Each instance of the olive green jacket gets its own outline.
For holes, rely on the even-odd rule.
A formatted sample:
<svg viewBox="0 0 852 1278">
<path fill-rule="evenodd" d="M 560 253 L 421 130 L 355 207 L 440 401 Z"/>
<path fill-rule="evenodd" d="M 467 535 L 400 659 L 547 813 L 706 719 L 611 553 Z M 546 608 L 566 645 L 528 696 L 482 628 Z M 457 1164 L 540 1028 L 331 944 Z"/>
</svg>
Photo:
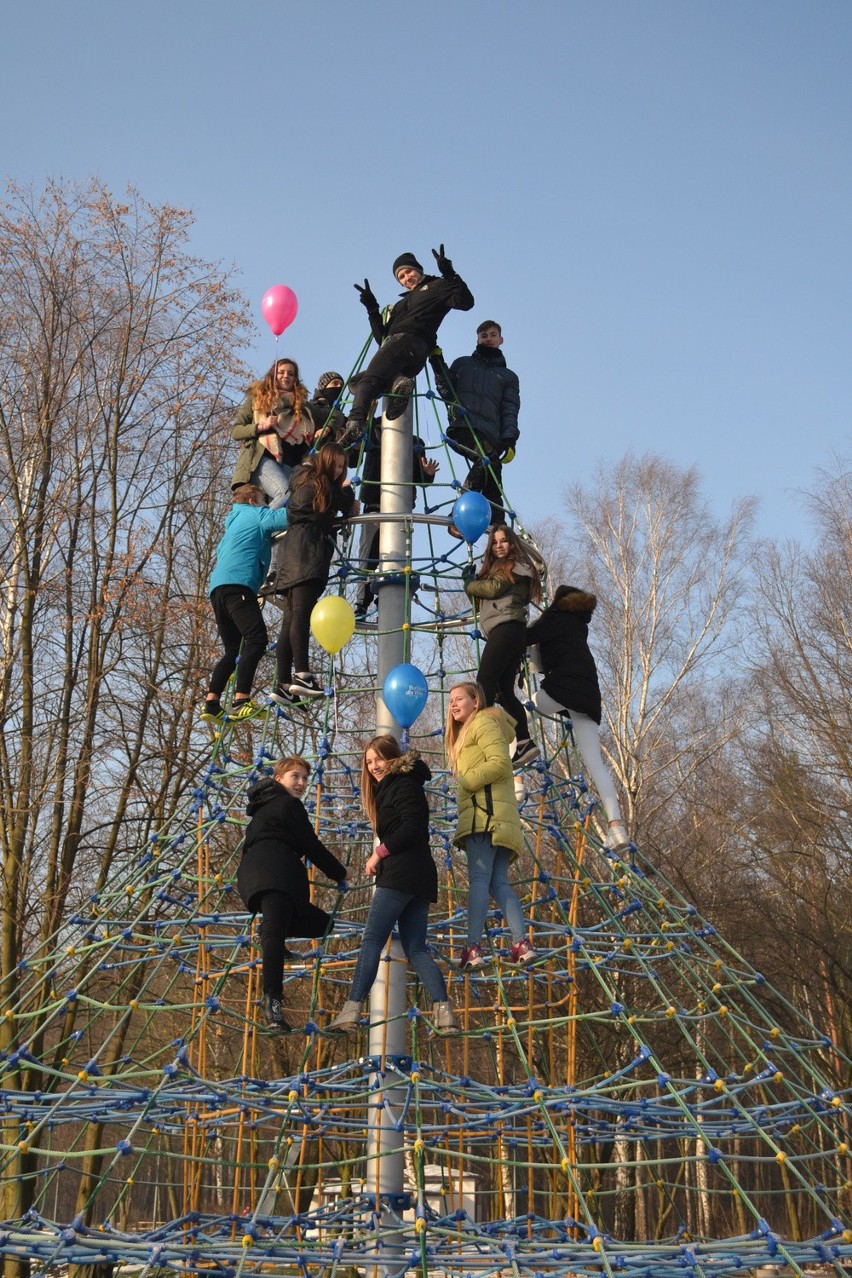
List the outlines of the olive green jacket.
<svg viewBox="0 0 852 1278">
<path fill-rule="evenodd" d="M 258 436 L 256 432 L 261 416 L 253 409 L 252 398 L 249 394 L 245 399 L 235 415 L 231 432 L 233 439 L 241 444 L 240 450 L 231 482 L 231 488 L 250 482 L 254 471 L 268 451 L 264 444 L 264 434 Z M 301 421 L 295 423 L 291 404 L 284 402 L 279 405 L 277 414 L 278 426 L 276 433 L 281 441 L 284 461 L 289 465 L 298 464 L 307 452 L 314 433 L 314 421 L 306 405 L 302 406 Z"/>
<path fill-rule="evenodd" d="M 528 620 L 528 607 L 531 597 L 533 581 L 533 571 L 526 563 L 518 563 L 513 566 L 514 582 L 500 575 L 471 579 L 465 586 L 467 595 L 478 602 L 478 618 L 480 631 L 487 638 L 497 625 L 509 621 L 519 621 L 526 624 Z"/>
</svg>

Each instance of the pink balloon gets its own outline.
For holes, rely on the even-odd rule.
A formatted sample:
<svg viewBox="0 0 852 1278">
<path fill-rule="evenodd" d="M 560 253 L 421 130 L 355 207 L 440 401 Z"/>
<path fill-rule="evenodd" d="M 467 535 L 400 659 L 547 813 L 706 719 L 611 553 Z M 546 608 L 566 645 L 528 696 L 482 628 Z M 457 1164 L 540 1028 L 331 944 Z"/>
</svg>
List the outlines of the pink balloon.
<svg viewBox="0 0 852 1278">
<path fill-rule="evenodd" d="M 298 302 L 296 296 L 288 286 L 276 285 L 268 289 L 262 298 L 261 309 L 264 318 L 275 336 L 279 337 L 295 318 L 298 310 Z"/>
</svg>

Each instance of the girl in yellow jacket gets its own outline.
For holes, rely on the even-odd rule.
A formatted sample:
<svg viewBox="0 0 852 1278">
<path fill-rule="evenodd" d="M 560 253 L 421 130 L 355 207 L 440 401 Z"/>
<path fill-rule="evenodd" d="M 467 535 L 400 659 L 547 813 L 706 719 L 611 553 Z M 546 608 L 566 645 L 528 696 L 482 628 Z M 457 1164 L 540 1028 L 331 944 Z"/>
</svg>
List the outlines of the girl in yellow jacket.
<svg viewBox="0 0 852 1278">
<path fill-rule="evenodd" d="M 445 741 L 448 762 L 457 782 L 458 824 L 453 843 L 464 848 L 468 860 L 469 888 L 467 945 L 462 949 L 461 968 L 480 968 L 487 962 L 480 945 L 491 896 L 504 916 L 512 934 L 511 960 L 522 965 L 535 958 L 535 951 L 525 936 L 526 926 L 518 899 L 508 882 L 508 866 L 523 848 L 523 835 L 515 796 L 509 746 L 514 734 L 514 722 L 500 707 L 487 707 L 484 691 L 478 683 L 464 682 L 451 688 Z"/>
</svg>

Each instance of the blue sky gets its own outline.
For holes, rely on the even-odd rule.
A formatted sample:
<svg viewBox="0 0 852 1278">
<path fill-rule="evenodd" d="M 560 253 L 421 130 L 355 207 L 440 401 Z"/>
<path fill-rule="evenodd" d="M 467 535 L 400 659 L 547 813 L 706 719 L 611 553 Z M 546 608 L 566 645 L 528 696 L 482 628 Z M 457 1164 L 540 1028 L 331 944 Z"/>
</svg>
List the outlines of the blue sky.
<svg viewBox="0 0 852 1278">
<path fill-rule="evenodd" d="M 506 484 L 524 522 L 560 513 L 565 482 L 590 478 L 597 461 L 651 449 L 699 470 L 717 512 L 747 492 L 761 496 L 760 532 L 808 536 L 793 494 L 849 440 L 852 189 L 852 7 L 847 0 L 625 0 L 432 1 L 428 4 L 150 0 L 138 5 L 84 0 L 75 5 L 4 5 L 3 172 L 19 182 L 98 175 L 119 195 L 130 181 L 149 199 L 194 209 L 193 252 L 234 266 L 258 320 L 250 361 L 262 370 L 276 352 L 258 309 L 265 288 L 284 282 L 299 296 L 300 315 L 281 340 L 281 353 L 295 356 L 310 386 L 326 367 L 350 368 L 368 332 L 352 283 L 367 276 L 382 302 L 396 297 L 390 264 L 401 251 L 414 251 L 425 265 L 441 240 L 478 299 L 473 315 L 451 315 L 441 331 L 448 358 L 471 350 L 477 320 L 493 317 L 503 323 L 506 358 L 522 379 L 522 438 Z"/>
</svg>

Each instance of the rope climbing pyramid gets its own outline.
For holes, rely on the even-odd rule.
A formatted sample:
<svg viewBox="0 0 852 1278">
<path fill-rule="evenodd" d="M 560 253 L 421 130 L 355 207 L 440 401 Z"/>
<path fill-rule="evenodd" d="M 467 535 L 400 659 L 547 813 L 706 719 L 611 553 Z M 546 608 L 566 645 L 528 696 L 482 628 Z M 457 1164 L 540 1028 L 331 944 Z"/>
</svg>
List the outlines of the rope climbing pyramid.
<svg viewBox="0 0 852 1278">
<path fill-rule="evenodd" d="M 412 483 L 384 482 L 381 508 L 382 550 L 375 571 L 356 550 L 358 520 L 340 539 L 331 586 L 342 593 L 371 576 L 379 606 L 322 674 L 327 696 L 214 731 L 209 761 L 175 816 L 38 952 L 21 964 L 17 988 L 2 1007 L 2 1160 L 8 1212 L 0 1230 L 0 1255 L 40 1274 L 301 1274 L 319 1277 L 360 1273 L 473 1275 L 726 1274 L 769 1267 L 800 1273 L 817 1265 L 845 1275 L 852 1256 L 850 1181 L 848 1062 L 827 1037 L 762 978 L 636 848 L 612 853 L 566 718 L 535 720 L 539 759 L 515 778 L 525 843 L 513 873 L 537 956 L 525 969 L 509 961 L 510 931 L 496 910 L 487 916 L 487 967 L 460 971 L 467 915 L 467 871 L 453 844 L 457 799 L 444 762 L 442 727 L 450 684 L 476 669 L 478 637 L 461 582 L 472 551 L 447 531 L 462 481 L 427 425 L 417 430 L 450 471 L 427 488 L 424 513 L 412 514 Z M 429 684 L 427 707 L 405 736 L 433 771 L 427 791 L 441 898 L 430 916 L 429 944 L 447 980 L 461 1029 L 452 1038 L 434 1035 L 428 1001 L 394 941 L 385 955 L 366 1027 L 351 1041 L 325 1033 L 350 984 L 371 894 L 362 870 L 374 838 L 360 807 L 360 756 L 388 665 L 415 662 Z M 349 892 L 313 885 L 334 922 L 322 942 L 295 940 L 285 966 L 284 1004 L 296 1034 L 271 1035 L 260 1021 L 260 953 L 257 927 L 234 890 L 249 786 L 290 753 L 315 763 L 305 807 L 320 838 L 348 866 Z M 382 449 L 410 476 L 412 409 L 383 426 Z"/>
</svg>

